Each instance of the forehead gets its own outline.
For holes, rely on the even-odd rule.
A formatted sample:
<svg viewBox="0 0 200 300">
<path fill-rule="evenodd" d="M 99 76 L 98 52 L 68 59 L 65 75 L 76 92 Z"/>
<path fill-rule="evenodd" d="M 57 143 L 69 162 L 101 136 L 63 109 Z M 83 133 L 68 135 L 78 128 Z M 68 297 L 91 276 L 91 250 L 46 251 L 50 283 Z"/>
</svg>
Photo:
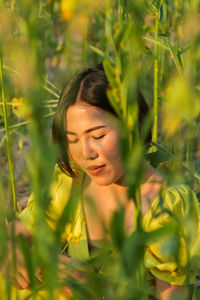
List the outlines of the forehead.
<svg viewBox="0 0 200 300">
<path fill-rule="evenodd" d="M 92 127 L 102 125 L 106 126 L 111 127 L 115 126 L 116 121 L 116 117 L 115 117 L 110 113 L 100 108 L 80 102 L 78 104 L 78 102 L 68 108 L 66 115 L 66 128 L 68 131 L 77 132 L 84 131 Z"/>
</svg>

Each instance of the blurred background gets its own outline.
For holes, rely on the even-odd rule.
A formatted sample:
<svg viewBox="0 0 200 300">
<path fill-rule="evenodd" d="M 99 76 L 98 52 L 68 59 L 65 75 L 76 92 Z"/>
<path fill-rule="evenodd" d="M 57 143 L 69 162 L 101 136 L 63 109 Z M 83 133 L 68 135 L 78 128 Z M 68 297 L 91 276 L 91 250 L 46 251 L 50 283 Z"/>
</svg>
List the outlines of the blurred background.
<svg viewBox="0 0 200 300">
<path fill-rule="evenodd" d="M 153 134 L 153 144 L 147 156 L 153 166 L 159 168 L 169 183 L 188 183 L 199 197 L 200 177 L 200 132 L 199 128 L 200 94 L 200 0 L 187 1 L 175 0 L 140 0 L 136 1 L 118 0 L 0 0 L 0 84 L 1 88 L 0 109 L 0 197 L 2 227 L 25 207 L 31 191 L 37 194 L 43 210 L 47 207 L 50 200 L 44 196 L 50 184 L 58 150 L 52 143 L 51 134 L 51 124 L 61 90 L 75 73 L 91 65 L 102 62 L 111 85 L 109 96 L 111 102 L 121 115 L 132 138 L 133 149 L 136 149 L 138 140 L 134 140 L 135 135 L 134 130 L 137 117 L 137 104 L 135 100 L 136 90 L 138 86 L 152 110 Z M 133 191 L 138 183 L 132 181 Z M 134 176 L 141 176 L 138 170 Z M 1 241 L 6 243 L 6 238 Z"/>
</svg>

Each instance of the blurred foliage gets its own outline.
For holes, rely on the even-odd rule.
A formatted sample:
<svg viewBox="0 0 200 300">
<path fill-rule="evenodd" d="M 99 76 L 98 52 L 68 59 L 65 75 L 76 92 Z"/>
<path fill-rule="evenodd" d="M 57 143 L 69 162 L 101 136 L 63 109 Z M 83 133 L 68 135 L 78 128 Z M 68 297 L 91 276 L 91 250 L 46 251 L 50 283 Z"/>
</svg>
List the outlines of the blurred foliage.
<svg viewBox="0 0 200 300">
<path fill-rule="evenodd" d="M 187 183 L 199 193 L 200 181 L 200 165 L 199 161 L 200 145 L 199 133 L 200 91 L 199 81 L 200 73 L 200 0 L 186 1 L 160 1 L 140 0 L 136 1 L 118 0 L 93 1 L 89 0 L 0 0 L 0 47 L 3 66 L 1 85 L 6 106 L 7 117 L 3 112 L 3 94 L 0 103 L 0 152 L 2 156 L 13 155 L 14 165 L 10 164 L 10 174 L 14 171 L 17 160 L 16 153 L 4 143 L 9 140 L 11 148 L 17 142 L 20 154 L 23 148 L 23 138 L 27 136 L 31 147 L 26 156 L 27 168 L 26 173 L 36 200 L 37 213 L 35 217 L 37 226 L 31 248 L 21 237 L 18 242 L 24 256 L 25 263 L 29 276 L 33 299 L 39 290 L 47 289 L 49 299 L 56 299 L 56 289 L 66 285 L 70 286 L 73 292 L 73 299 L 142 299 L 147 299 L 148 291 L 143 260 L 145 246 L 147 242 L 169 233 L 173 234 L 172 251 L 177 251 L 177 247 L 173 247 L 177 234 L 176 228 L 163 228 L 163 230 L 147 233 L 143 231 L 140 207 L 140 201 L 134 201 L 137 207 L 136 224 L 136 231 L 128 237 L 123 232 L 124 209 L 117 211 L 111 222 L 112 248 L 119 250 L 111 252 L 110 247 L 100 250 L 96 258 L 91 257 L 87 265 L 79 261 L 70 267 L 83 269 L 87 277 L 86 284 L 72 279 L 69 268 L 67 277 L 62 282 L 57 279 L 58 269 L 59 237 L 69 217 L 67 212 L 60 221 L 60 226 L 56 232 L 52 232 L 45 220 L 46 210 L 50 202 L 49 189 L 56 160 L 57 150 L 51 141 L 49 129 L 61 89 L 72 75 L 81 69 L 102 61 L 110 84 L 108 95 L 111 103 L 122 120 L 124 139 L 122 152 L 128 171 L 129 196 L 135 198 L 135 194 L 139 195 L 139 187 L 142 181 L 146 157 L 154 167 L 158 168 L 168 183 Z M 1 261 L 5 259 L 8 240 L 5 229 L 6 223 L 13 218 L 6 200 L 13 206 L 13 195 L 10 188 L 12 179 L 7 174 L 5 179 L 0 178 L 0 242 L 2 246 Z M 142 92 L 152 109 L 152 114 L 142 129 L 144 140 L 153 119 L 154 125 L 153 134 L 154 142 L 147 154 L 138 135 L 137 120 L 138 107 L 136 99 L 138 89 Z M 39 266 L 43 266 L 43 279 L 39 285 L 35 273 Z M 79 236 L 74 237 L 68 236 L 66 243 L 74 239 L 78 242 Z M 7 291 L 9 300 L 10 283 L 7 278 Z M 6 120 L 8 124 L 9 137 L 5 134 Z M 93 273 L 91 266 L 102 271 Z M 0 174 L 3 174 L 3 163 L 0 167 Z M 14 248 L 15 240 L 11 239 Z M 195 297 L 199 297 L 198 289 Z"/>
</svg>

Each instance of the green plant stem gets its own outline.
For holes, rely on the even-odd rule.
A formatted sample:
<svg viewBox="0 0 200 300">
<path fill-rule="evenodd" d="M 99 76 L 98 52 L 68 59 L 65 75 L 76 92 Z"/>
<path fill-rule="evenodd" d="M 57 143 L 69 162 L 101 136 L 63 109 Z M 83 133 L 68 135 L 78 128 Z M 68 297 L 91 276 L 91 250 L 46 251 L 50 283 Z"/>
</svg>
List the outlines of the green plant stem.
<svg viewBox="0 0 200 300">
<path fill-rule="evenodd" d="M 13 161 L 12 157 L 11 146 L 11 141 L 10 137 L 8 124 L 7 107 L 6 103 L 4 86 L 3 67 L 3 61 L 2 54 L 0 51 L 0 75 L 1 89 L 1 93 L 3 105 L 3 113 L 5 128 L 6 136 L 7 150 L 9 169 L 10 177 L 11 189 L 12 187 L 13 204 L 14 212 L 17 213 L 17 207 L 16 192 L 15 188 L 14 171 Z"/>
<path fill-rule="evenodd" d="M 46 84 L 48 84 L 53 88 L 59 92 L 59 94 L 58 94 L 45 85 L 42 85 L 45 90 L 46 90 L 52 94 L 58 99 L 59 99 L 61 91 L 52 83 L 47 79 L 46 82 Z M 3 69 L 5 69 L 9 71 L 18 76 L 23 77 L 21 73 L 17 71 L 12 68 L 9 67 L 5 65 L 3 65 Z"/>
<path fill-rule="evenodd" d="M 14 12 L 15 6 L 15 0 L 12 0 L 11 3 L 11 11 Z"/>
<path fill-rule="evenodd" d="M 62 255 L 67 248 L 69 244 L 69 243 L 68 241 L 62 250 L 61 250 L 60 254 Z"/>
<path fill-rule="evenodd" d="M 141 212 L 141 193 L 140 186 L 139 186 L 136 191 L 137 205 L 135 208 L 134 220 L 135 224 L 135 230 L 137 230 L 139 225 L 139 220 Z"/>
<path fill-rule="evenodd" d="M 52 83 L 47 79 L 46 82 L 48 84 L 60 93 L 61 93 L 61 90 L 58 88 Z"/>
<path fill-rule="evenodd" d="M 165 63 L 165 52 L 162 48 L 161 61 L 160 76 L 160 82 L 162 82 L 164 77 L 164 73 Z"/>
<path fill-rule="evenodd" d="M 167 153 L 171 156 L 171 159 L 176 160 L 178 161 L 178 157 L 166 149 L 161 145 L 153 141 L 152 140 L 152 145 L 156 147 L 155 148 Z M 198 181 L 199 183 L 200 181 L 200 177 L 197 173 L 192 171 L 185 163 L 181 162 L 180 162 L 185 171 L 187 171 L 193 178 L 193 179 Z"/>
<path fill-rule="evenodd" d="M 4 135 L 0 142 L 0 149 L 4 143 L 6 139 L 6 136 Z"/>
<path fill-rule="evenodd" d="M 106 13 L 105 29 L 106 41 L 106 53 L 109 54 L 109 50 L 110 42 L 109 40 L 112 36 L 112 17 L 113 11 L 112 2 L 111 0 L 107 0 L 105 1 Z"/>
<path fill-rule="evenodd" d="M 12 129 L 25 125 L 31 122 L 29 121 L 23 121 L 25 122 L 21 122 L 17 124 L 15 124 L 13 125 L 8 127 L 9 130 Z M 54 115 L 55 112 L 51 112 L 45 115 L 44 114 L 44 118 Z M 0 128 L 0 132 L 3 132 L 7 129 L 4 128 Z"/>
<path fill-rule="evenodd" d="M 53 95 L 57 98 L 59 99 L 60 95 L 53 91 L 51 89 L 44 85 L 42 85 L 43 88 Z"/>
<path fill-rule="evenodd" d="M 6 105 L 9 106 L 22 106 L 25 104 L 21 103 L 7 102 Z M 57 107 L 57 102 L 54 104 L 44 104 L 43 107 L 48 107 L 46 108 L 53 107 L 51 108 L 56 107 Z M 3 102 L 0 102 L 0 106 L 3 106 Z"/>
<path fill-rule="evenodd" d="M 152 138 L 154 142 L 157 142 L 158 130 L 158 47 L 156 43 L 154 46 L 154 57 L 155 55 L 154 62 L 154 99 L 153 110 L 154 118 L 153 129 Z M 158 16 L 157 14 L 155 17 L 155 39 L 157 42 L 158 38 L 158 29 L 159 25 Z M 155 150 L 153 146 L 153 151 Z"/>
</svg>

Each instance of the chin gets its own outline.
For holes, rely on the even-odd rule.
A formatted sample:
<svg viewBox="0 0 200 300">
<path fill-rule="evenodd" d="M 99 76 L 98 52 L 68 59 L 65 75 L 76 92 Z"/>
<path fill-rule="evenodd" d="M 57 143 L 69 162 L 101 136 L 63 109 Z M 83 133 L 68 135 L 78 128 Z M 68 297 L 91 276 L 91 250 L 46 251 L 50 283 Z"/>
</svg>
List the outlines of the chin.
<svg viewBox="0 0 200 300">
<path fill-rule="evenodd" d="M 102 186 L 107 186 L 113 184 L 119 185 L 123 185 L 122 182 L 122 177 L 118 178 L 107 178 L 103 177 L 105 178 L 101 177 L 103 178 L 98 177 L 100 178 L 95 178 L 93 177 L 92 179 L 97 185 Z"/>
<path fill-rule="evenodd" d="M 115 182 L 111 179 L 105 178 L 96 178 L 92 177 L 92 179 L 97 185 L 102 186 L 107 186 L 112 184 Z"/>
</svg>

